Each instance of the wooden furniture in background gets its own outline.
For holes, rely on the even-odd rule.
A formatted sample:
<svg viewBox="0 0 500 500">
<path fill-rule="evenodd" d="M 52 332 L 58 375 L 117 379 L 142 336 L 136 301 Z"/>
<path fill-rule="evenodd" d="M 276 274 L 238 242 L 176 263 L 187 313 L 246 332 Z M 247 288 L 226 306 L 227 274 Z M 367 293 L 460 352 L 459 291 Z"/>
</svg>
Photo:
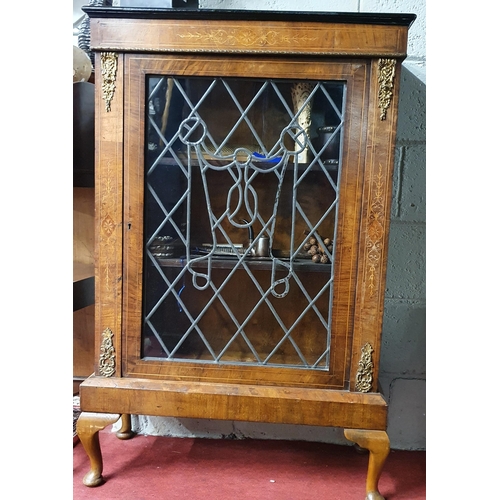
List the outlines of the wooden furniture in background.
<svg viewBox="0 0 500 500">
<path fill-rule="evenodd" d="M 77 395 L 79 384 L 94 372 L 94 338 L 95 310 L 94 299 L 95 293 L 94 250 L 94 188 L 74 187 L 73 192 L 73 335 L 73 392 Z"/>
<path fill-rule="evenodd" d="M 81 384 L 81 416 L 76 427 L 92 466 L 83 483 L 94 487 L 103 481 L 98 431 L 122 417 L 121 438 L 131 437 L 130 414 L 136 414 L 343 427 L 347 438 L 370 451 L 366 488 L 368 500 L 381 500 L 377 482 L 390 446 L 386 431 L 387 404 L 377 385 L 379 366 L 400 67 L 406 53 L 408 27 L 416 17 L 411 14 L 290 13 L 84 7 L 91 20 L 91 47 L 96 53 L 96 335 L 94 375 Z M 329 154 L 319 130 L 334 130 Z M 270 251 L 257 250 L 268 235 Z"/>
<path fill-rule="evenodd" d="M 73 83 L 73 273 L 73 394 L 78 394 L 80 383 L 93 373 L 94 369 L 95 282 L 94 255 L 95 226 L 94 221 L 94 146 L 95 142 L 94 135 L 95 116 L 94 93 L 95 88 L 93 83 L 85 82 Z"/>
</svg>

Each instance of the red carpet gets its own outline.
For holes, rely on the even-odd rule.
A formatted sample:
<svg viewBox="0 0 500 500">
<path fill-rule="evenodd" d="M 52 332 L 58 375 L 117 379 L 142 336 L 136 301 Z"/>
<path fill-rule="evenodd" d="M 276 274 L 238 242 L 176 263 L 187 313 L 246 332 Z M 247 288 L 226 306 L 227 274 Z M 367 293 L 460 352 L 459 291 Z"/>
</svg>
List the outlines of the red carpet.
<svg viewBox="0 0 500 500">
<path fill-rule="evenodd" d="M 151 499 L 192 500 L 364 500 L 368 455 L 360 455 L 352 447 L 297 441 L 199 439 L 138 436 L 124 442 L 112 434 L 110 428 L 100 432 L 100 438 L 104 464 L 104 476 L 107 482 L 97 488 L 88 488 L 82 484 L 83 477 L 89 469 L 89 461 L 80 442 L 74 448 L 74 500 L 147 500 Z M 379 485 L 381 494 L 388 500 L 424 500 L 426 495 L 425 452 L 405 451 L 391 451 L 385 465 Z"/>
</svg>

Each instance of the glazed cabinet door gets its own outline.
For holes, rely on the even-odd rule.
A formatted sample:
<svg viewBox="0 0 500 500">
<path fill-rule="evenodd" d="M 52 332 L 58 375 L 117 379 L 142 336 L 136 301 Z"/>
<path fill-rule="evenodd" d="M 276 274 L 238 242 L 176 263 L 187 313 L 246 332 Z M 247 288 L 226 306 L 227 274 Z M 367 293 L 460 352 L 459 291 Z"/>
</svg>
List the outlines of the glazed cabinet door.
<svg viewBox="0 0 500 500">
<path fill-rule="evenodd" d="M 124 54 L 124 184 L 122 376 L 316 387 L 347 388 L 352 344 L 361 198 L 359 187 L 363 181 L 369 83 L 370 61 L 301 60 L 246 56 L 242 57 Z"/>
</svg>

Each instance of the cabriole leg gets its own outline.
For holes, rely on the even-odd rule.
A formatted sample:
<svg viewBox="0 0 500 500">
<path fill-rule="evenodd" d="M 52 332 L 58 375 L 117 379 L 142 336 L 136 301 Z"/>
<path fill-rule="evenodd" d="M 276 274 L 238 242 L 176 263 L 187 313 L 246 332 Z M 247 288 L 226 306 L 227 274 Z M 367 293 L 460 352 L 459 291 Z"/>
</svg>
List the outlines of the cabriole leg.
<svg viewBox="0 0 500 500">
<path fill-rule="evenodd" d="M 132 438 L 135 434 L 132 430 L 131 421 L 131 415 L 129 414 L 122 414 L 121 417 L 121 426 L 120 431 L 116 432 L 116 436 L 120 439 L 124 440 Z"/>
<path fill-rule="evenodd" d="M 114 423 L 120 418 L 120 414 L 109 414 L 82 412 L 77 422 L 77 433 L 82 444 L 90 460 L 90 471 L 84 476 L 83 481 L 84 485 L 92 487 L 102 484 L 104 480 L 102 476 L 103 464 L 99 440 L 99 431 Z"/>
<path fill-rule="evenodd" d="M 357 444 L 361 447 L 369 451 L 369 459 L 366 486 L 366 500 L 384 500 L 378 489 L 378 484 L 382 469 L 390 450 L 390 443 L 388 435 L 385 431 L 380 431 L 357 429 L 345 429 L 344 434 L 347 439 Z"/>
</svg>

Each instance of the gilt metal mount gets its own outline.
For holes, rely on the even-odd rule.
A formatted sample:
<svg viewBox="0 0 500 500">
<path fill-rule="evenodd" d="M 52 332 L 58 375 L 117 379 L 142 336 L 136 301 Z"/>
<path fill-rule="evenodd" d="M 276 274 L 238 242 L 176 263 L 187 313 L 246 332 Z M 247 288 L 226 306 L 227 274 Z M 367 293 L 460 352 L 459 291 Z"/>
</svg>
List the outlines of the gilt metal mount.
<svg viewBox="0 0 500 500">
<path fill-rule="evenodd" d="M 356 376 L 356 382 L 355 387 L 356 391 L 365 393 L 370 391 L 372 387 L 373 381 L 373 371 L 374 367 L 372 358 L 372 354 L 374 350 L 370 343 L 366 343 L 361 350 L 361 355 L 360 360 L 358 364 L 358 370 Z"/>
<path fill-rule="evenodd" d="M 117 61 L 118 59 L 117 53 L 111 52 L 102 52 L 101 57 L 102 90 L 102 91 L 106 106 L 106 111 L 111 112 L 111 102 L 113 98 L 116 87 Z"/>
<path fill-rule="evenodd" d="M 390 106 L 393 96 L 396 61 L 395 59 L 389 59 L 381 58 L 378 63 L 378 75 L 379 91 L 378 93 L 379 103 L 378 107 L 381 109 L 380 120 L 385 120 L 386 118 L 387 110 Z"/>
<path fill-rule="evenodd" d="M 112 331 L 107 327 L 102 334 L 102 340 L 100 349 L 99 366 L 99 373 L 106 377 L 111 377 L 115 373 L 116 369 L 116 359 L 115 350 L 112 339 L 113 335 Z"/>
</svg>

